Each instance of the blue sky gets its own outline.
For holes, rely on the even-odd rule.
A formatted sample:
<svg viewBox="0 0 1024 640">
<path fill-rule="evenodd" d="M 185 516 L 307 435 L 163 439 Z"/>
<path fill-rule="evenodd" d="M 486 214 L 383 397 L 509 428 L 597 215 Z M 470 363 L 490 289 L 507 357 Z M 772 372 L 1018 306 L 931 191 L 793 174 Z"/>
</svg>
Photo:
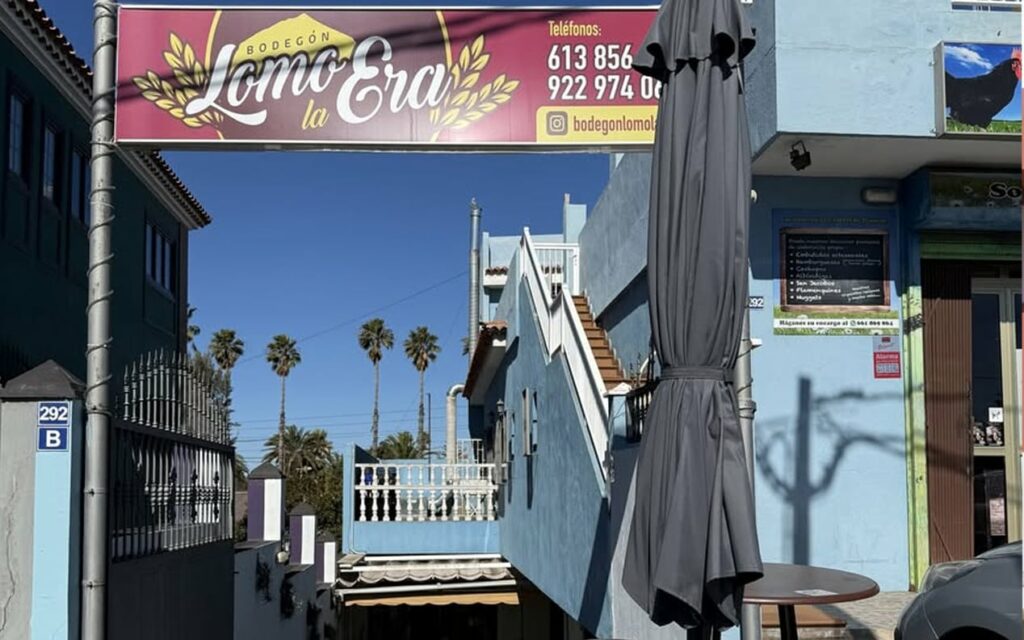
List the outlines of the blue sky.
<svg viewBox="0 0 1024 640">
<path fill-rule="evenodd" d="M 964 43 L 946 43 L 944 48 L 946 71 L 956 77 L 973 77 L 986 74 L 995 66 L 1011 57 L 1013 46 L 1007 45 Z M 1018 90 L 1009 104 L 994 117 L 999 120 L 1021 120 L 1021 92 Z"/>
<path fill-rule="evenodd" d="M 382 361 L 381 433 L 416 428 L 417 374 L 399 347 L 410 328 L 424 323 L 438 336 L 444 352 L 427 372 L 427 390 L 433 394 L 434 443 L 443 441 L 443 395 L 449 386 L 464 379 L 466 364 L 459 344 L 467 325 L 468 202 L 474 195 L 484 208 L 483 228 L 495 234 L 517 234 L 524 224 L 539 234 L 559 231 L 563 192 L 592 207 L 607 180 L 609 163 L 606 155 L 440 155 L 410 154 L 177 152 L 165 157 L 215 218 L 213 224 L 190 235 L 190 301 L 198 310 L 194 320 L 203 328 L 200 345 L 219 327 L 235 328 L 246 343 L 246 355 L 234 371 L 235 417 L 241 423 L 239 449 L 251 463 L 262 454 L 262 442 L 276 430 L 280 383 L 260 354 L 273 334 L 286 333 L 299 339 L 303 360 L 288 379 L 288 421 L 307 427 L 324 427 L 339 450 L 349 442 L 368 444 L 372 394 L 372 367 L 354 339 L 359 324 L 378 308 L 400 342 Z M 44 0 L 44 8 L 80 52 L 91 51 L 91 4 L 80 0 Z M 466 432 L 465 406 L 460 407 L 459 431 Z M 303 5 L 338 4 L 304 0 Z"/>
</svg>

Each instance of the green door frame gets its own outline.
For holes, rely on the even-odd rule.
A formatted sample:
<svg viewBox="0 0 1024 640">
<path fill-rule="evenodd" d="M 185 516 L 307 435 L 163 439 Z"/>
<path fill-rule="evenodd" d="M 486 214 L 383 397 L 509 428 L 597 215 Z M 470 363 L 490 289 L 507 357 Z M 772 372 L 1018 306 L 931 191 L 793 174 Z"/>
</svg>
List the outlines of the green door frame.
<svg viewBox="0 0 1024 640">
<path fill-rule="evenodd" d="M 921 289 L 921 261 L 929 259 L 1021 262 L 1020 236 L 1011 237 L 1007 234 L 976 234 L 918 232 L 911 233 L 907 254 L 906 284 L 901 299 L 904 323 L 903 356 L 907 371 L 904 376 L 905 404 L 905 426 L 907 470 L 909 568 L 910 588 L 917 589 L 929 565 L 929 531 L 924 380 L 923 303 Z"/>
</svg>

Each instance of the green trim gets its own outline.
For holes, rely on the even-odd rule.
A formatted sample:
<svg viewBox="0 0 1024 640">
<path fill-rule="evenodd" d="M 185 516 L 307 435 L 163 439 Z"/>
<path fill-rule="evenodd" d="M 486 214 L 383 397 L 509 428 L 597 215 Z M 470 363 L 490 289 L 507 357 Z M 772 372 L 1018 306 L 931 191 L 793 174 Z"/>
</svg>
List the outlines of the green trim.
<svg viewBox="0 0 1024 640">
<path fill-rule="evenodd" d="M 909 567 L 910 588 L 915 589 L 921 582 L 930 562 L 928 506 L 926 430 L 925 423 L 923 315 L 923 307 L 920 280 L 920 260 L 917 255 L 918 243 L 915 239 L 909 249 L 910 257 L 905 290 L 902 299 L 904 324 L 903 357 L 907 367 L 904 379 L 905 407 L 905 428 L 907 472 Z"/>
<path fill-rule="evenodd" d="M 908 250 L 904 292 L 901 296 L 904 322 L 903 356 L 906 370 L 904 378 L 905 402 L 905 427 L 907 467 L 909 569 L 911 588 L 919 586 L 930 563 L 927 470 L 926 427 L 924 384 L 925 380 L 923 326 L 923 306 L 921 286 L 921 261 L 927 259 L 997 261 L 1021 261 L 1020 234 L 922 232 L 911 237 Z"/>
<path fill-rule="evenodd" d="M 1012 260 L 1022 260 L 1020 234 L 1006 233 L 995 234 L 987 233 L 973 233 L 923 232 L 920 236 L 920 259 L 977 260 L 993 261 Z"/>
</svg>

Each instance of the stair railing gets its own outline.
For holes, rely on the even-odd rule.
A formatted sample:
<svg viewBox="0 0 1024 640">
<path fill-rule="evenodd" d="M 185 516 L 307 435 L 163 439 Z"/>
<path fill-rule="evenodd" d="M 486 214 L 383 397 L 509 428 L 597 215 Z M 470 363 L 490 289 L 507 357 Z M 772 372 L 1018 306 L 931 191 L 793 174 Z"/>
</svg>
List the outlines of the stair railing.
<svg viewBox="0 0 1024 640">
<path fill-rule="evenodd" d="M 522 277 L 525 281 L 549 360 L 561 352 L 565 360 L 575 394 L 588 430 L 595 457 L 603 478 L 606 479 L 605 457 L 608 446 L 609 420 L 605 385 L 571 296 L 579 287 L 578 267 L 579 259 L 578 247 L 574 245 L 534 245 L 528 227 L 521 238 L 519 263 Z M 554 280 L 546 276 L 555 271 L 552 267 L 562 265 L 562 273 L 570 276 L 557 287 L 553 286 Z M 544 259 L 538 257 L 538 247 L 543 247 Z"/>
</svg>

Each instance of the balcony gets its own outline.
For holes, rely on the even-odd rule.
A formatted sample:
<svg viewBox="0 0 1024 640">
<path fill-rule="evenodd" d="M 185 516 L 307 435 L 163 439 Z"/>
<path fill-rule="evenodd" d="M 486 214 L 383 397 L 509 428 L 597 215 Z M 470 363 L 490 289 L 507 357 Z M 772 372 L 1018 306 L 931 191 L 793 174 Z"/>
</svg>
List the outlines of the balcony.
<svg viewBox="0 0 1024 640">
<path fill-rule="evenodd" d="M 371 555 L 496 553 L 498 549 L 498 495 L 493 464 L 482 462 L 479 442 L 460 442 L 455 463 L 451 464 L 422 460 L 379 460 L 357 446 L 352 446 L 346 459 L 343 509 L 344 529 L 342 544 L 345 553 Z"/>
</svg>

